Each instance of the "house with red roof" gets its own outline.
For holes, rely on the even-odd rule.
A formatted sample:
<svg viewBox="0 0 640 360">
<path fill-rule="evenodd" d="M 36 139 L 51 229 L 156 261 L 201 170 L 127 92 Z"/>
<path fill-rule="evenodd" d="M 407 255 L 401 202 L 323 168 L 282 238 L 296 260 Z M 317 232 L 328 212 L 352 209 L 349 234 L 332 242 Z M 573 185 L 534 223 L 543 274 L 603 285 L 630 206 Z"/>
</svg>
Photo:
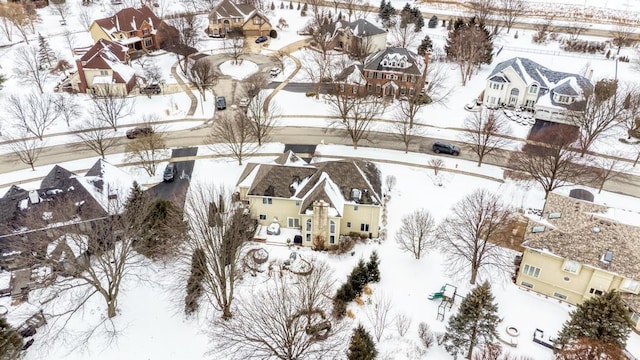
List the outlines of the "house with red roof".
<svg viewBox="0 0 640 360">
<path fill-rule="evenodd" d="M 130 65 L 129 47 L 103 39 L 99 39 L 93 46 L 76 61 L 78 71 L 71 77 L 70 82 L 72 88 L 75 92 L 90 93 L 100 93 L 100 89 L 107 90 L 112 93 L 123 94 L 128 94 L 136 84 L 135 70 Z"/>
<path fill-rule="evenodd" d="M 127 47 L 130 52 L 141 51 L 146 52 L 162 48 L 167 32 L 163 31 L 164 27 L 171 28 L 154 14 L 152 10 L 145 5 L 140 8 L 126 8 L 119 11 L 110 17 L 95 20 L 89 28 L 90 33 L 95 43 L 101 39 L 111 41 Z"/>
</svg>

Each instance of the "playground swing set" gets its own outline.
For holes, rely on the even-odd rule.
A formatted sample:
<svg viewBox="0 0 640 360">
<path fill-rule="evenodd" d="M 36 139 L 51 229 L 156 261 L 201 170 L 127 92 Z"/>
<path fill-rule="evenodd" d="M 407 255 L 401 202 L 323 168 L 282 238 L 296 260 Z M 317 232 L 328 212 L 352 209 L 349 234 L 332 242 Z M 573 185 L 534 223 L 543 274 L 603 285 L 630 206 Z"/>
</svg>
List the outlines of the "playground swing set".
<svg viewBox="0 0 640 360">
<path fill-rule="evenodd" d="M 457 287 L 453 285 L 447 283 L 441 287 L 439 291 L 429 294 L 428 297 L 429 300 L 434 300 L 441 299 L 441 302 L 438 307 L 437 320 L 443 321 L 447 310 L 450 310 L 452 307 L 456 298 L 457 294 Z"/>
</svg>

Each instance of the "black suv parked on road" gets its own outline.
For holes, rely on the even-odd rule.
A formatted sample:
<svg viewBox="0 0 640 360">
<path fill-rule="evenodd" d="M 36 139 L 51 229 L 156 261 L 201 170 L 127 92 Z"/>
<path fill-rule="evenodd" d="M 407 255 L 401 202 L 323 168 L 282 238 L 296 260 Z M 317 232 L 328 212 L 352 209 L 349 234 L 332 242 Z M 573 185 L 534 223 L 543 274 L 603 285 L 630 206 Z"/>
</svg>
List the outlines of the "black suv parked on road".
<svg viewBox="0 0 640 360">
<path fill-rule="evenodd" d="M 456 146 L 449 143 L 445 142 L 436 141 L 432 146 L 432 150 L 436 153 L 443 153 L 452 155 L 457 156 L 460 154 L 460 148 Z"/>
</svg>

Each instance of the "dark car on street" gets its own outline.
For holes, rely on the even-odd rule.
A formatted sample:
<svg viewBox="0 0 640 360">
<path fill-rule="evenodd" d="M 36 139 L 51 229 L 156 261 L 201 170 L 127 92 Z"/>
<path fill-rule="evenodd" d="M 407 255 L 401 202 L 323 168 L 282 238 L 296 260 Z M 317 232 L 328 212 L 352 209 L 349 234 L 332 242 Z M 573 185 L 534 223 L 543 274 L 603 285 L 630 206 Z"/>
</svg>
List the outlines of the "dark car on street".
<svg viewBox="0 0 640 360">
<path fill-rule="evenodd" d="M 218 110 L 222 110 L 226 109 L 226 101 L 225 97 L 221 96 L 218 96 L 216 100 L 216 107 Z"/>
<path fill-rule="evenodd" d="M 149 95 L 152 94 L 156 94 L 156 95 L 161 93 L 161 88 L 159 84 L 150 84 L 142 88 L 142 93 Z"/>
<path fill-rule="evenodd" d="M 163 179 L 164 182 L 173 182 L 175 179 L 177 175 L 177 165 L 174 163 L 169 163 L 164 170 Z"/>
<path fill-rule="evenodd" d="M 265 36 L 262 36 L 258 37 L 255 41 L 255 43 L 259 44 L 260 43 L 266 42 L 269 39 Z"/>
<path fill-rule="evenodd" d="M 432 150 L 436 153 L 442 153 L 457 156 L 460 154 L 460 148 L 452 144 L 446 142 L 436 141 L 432 146 Z"/>
<path fill-rule="evenodd" d="M 154 130 L 150 127 L 137 127 L 132 129 L 131 129 L 126 132 L 126 137 L 129 139 L 134 139 L 141 136 L 145 136 L 154 133 Z"/>
</svg>

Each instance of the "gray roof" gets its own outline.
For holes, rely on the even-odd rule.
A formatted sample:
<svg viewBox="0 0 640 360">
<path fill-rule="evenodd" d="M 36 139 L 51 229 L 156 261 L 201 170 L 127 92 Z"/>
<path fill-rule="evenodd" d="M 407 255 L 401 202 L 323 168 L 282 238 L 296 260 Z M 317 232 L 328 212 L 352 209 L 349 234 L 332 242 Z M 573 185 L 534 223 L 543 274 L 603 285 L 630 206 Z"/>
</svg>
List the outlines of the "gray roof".
<svg viewBox="0 0 640 360">
<path fill-rule="evenodd" d="M 360 189 L 362 193 L 361 204 L 381 204 L 379 195 L 381 190 L 380 175 L 374 164 L 366 162 L 350 160 L 322 162 L 303 166 L 294 165 L 290 162 L 284 165 L 278 163 L 270 164 L 247 164 L 246 169 L 240 177 L 238 183 L 241 183 L 258 166 L 257 172 L 248 190 L 247 195 L 305 199 L 299 211 L 304 212 L 307 208 L 311 208 L 314 201 L 322 200 L 333 205 L 331 198 L 325 191 L 322 183 L 327 181 L 327 177 L 337 186 L 344 199 L 350 199 L 352 189 Z M 293 153 L 287 153 L 284 157 L 291 158 Z"/>
<path fill-rule="evenodd" d="M 360 37 L 371 36 L 381 34 L 386 32 L 385 30 L 379 27 L 365 19 L 360 19 L 350 22 L 349 27 L 354 35 Z"/>
<path fill-rule="evenodd" d="M 370 55 L 365 61 L 364 69 L 368 70 L 387 71 L 392 71 L 421 76 L 425 66 L 424 59 L 415 53 L 405 48 L 392 47 L 388 47 Z M 382 63 L 385 58 L 405 58 L 408 62 L 409 66 L 405 68 L 400 68 L 383 66 Z"/>
<path fill-rule="evenodd" d="M 343 82 L 347 80 L 355 71 L 362 73 L 363 66 L 360 64 L 353 64 L 343 69 L 337 76 L 336 74 L 335 81 L 338 82 Z"/>
<path fill-rule="evenodd" d="M 571 82 L 573 78 L 575 83 L 582 91 L 582 93 L 590 93 L 593 89 L 593 85 L 590 80 L 585 77 L 578 74 L 568 73 L 551 70 L 531 60 L 524 58 L 515 57 L 497 64 L 488 77 L 488 79 L 492 81 L 506 69 L 510 67 L 514 70 L 527 85 L 530 85 L 528 78 L 536 82 L 540 85 L 540 90 L 538 93 L 538 98 L 545 95 L 551 90 L 550 98 L 552 105 L 560 107 L 567 107 L 567 104 L 563 104 L 555 102 L 552 95 L 555 93 L 565 95 L 573 96 L 580 95 Z M 571 105 L 577 109 L 576 105 Z"/>
<path fill-rule="evenodd" d="M 255 5 L 247 4 L 237 4 L 229 0 L 223 0 L 210 12 L 209 16 L 209 20 L 213 20 L 231 18 L 241 18 L 246 21 L 251 14 L 256 11 Z"/>
</svg>

